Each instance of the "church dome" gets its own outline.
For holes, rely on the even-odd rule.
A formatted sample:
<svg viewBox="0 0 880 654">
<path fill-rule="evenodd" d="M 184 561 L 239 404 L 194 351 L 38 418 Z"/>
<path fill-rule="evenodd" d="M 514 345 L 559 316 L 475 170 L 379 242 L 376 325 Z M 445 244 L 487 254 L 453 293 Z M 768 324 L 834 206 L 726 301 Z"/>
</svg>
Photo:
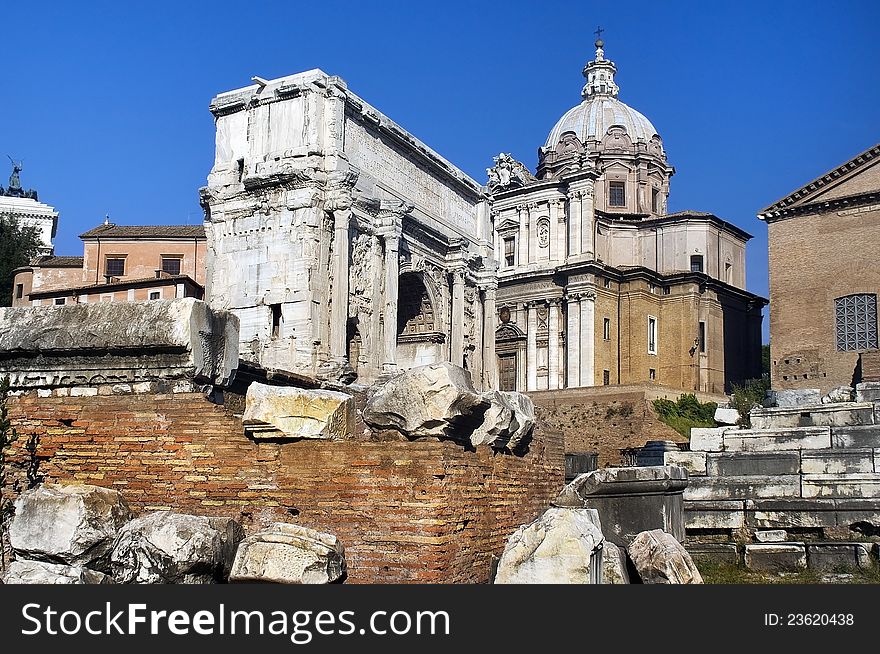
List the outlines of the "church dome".
<svg viewBox="0 0 880 654">
<path fill-rule="evenodd" d="M 587 63 L 583 70 L 586 81 L 581 93 L 583 101 L 565 113 L 551 131 L 544 146 L 547 150 L 556 148 L 565 133 L 573 132 L 582 143 L 592 140 L 602 140 L 612 126 L 623 126 L 632 144 L 638 141 L 648 142 L 657 134 L 657 130 L 644 115 L 617 99 L 619 89 L 614 80 L 616 66 L 612 61 L 605 59 L 603 49 L 604 43 L 600 40 L 596 40 L 596 59 Z"/>
<path fill-rule="evenodd" d="M 582 143 L 591 140 L 601 140 L 606 134 L 609 128 L 616 125 L 624 128 L 633 142 L 640 140 L 647 142 L 658 133 L 654 126 L 644 115 L 615 98 L 607 95 L 590 97 L 565 113 L 551 131 L 545 144 L 545 148 L 554 148 L 560 141 L 563 134 L 572 131 Z"/>
</svg>

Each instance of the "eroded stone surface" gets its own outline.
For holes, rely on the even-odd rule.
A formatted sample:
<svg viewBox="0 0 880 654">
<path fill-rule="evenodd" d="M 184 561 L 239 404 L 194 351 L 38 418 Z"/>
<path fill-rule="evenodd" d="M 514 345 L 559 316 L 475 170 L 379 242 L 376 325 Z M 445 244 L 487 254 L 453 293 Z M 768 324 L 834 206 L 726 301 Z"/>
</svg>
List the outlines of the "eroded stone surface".
<svg viewBox="0 0 880 654">
<path fill-rule="evenodd" d="M 522 526 L 510 536 L 498 565 L 495 584 L 582 584 L 597 583 L 596 574 L 599 568 L 593 558 L 598 554 L 597 549 L 604 541 L 597 511 L 593 509 L 566 509 L 553 507 L 533 522 Z"/>
<path fill-rule="evenodd" d="M 297 438 L 339 440 L 350 437 L 354 427 L 354 399 L 345 393 L 326 390 L 314 390 L 286 387 L 271 386 L 259 383 L 252 383 L 247 390 L 245 411 L 242 420 L 247 434 L 254 438 Z"/>
<path fill-rule="evenodd" d="M 724 425 L 736 425 L 741 418 L 737 409 L 720 407 L 715 410 L 714 418 L 715 422 Z"/>
<path fill-rule="evenodd" d="M 826 404 L 850 402 L 853 401 L 854 393 L 854 389 L 849 386 L 840 386 L 833 389 L 828 393 L 821 397 L 821 403 Z"/>
<path fill-rule="evenodd" d="M 21 494 L 15 504 L 15 514 L 9 529 L 10 543 L 18 555 L 23 558 L 75 565 L 88 565 L 104 569 L 114 537 L 132 515 L 127 504 L 118 491 L 89 485 L 69 485 L 43 484 Z"/>
<path fill-rule="evenodd" d="M 505 447 L 509 449 L 514 449 L 530 435 L 535 425 L 535 411 L 533 402 L 529 397 L 521 393 L 505 391 L 491 391 L 483 394 L 483 398 L 490 403 L 483 416 L 483 422 L 475 429 L 470 438 L 472 446 L 489 445 L 498 448 Z"/>
<path fill-rule="evenodd" d="M 288 584 L 328 584 L 342 579 L 346 571 L 344 548 L 335 536 L 297 525 L 285 523 L 275 523 L 271 527 L 243 540 L 239 546 L 229 579 L 233 582 L 262 582 Z"/>
<path fill-rule="evenodd" d="M 382 429 L 396 429 L 408 437 L 441 436 L 456 438 L 470 438 L 470 434 L 482 423 L 484 413 L 489 407 L 489 402 L 475 391 L 470 375 L 466 370 L 448 363 L 440 363 L 414 368 L 395 376 L 376 388 L 363 411 L 364 421 L 372 427 Z"/>
<path fill-rule="evenodd" d="M 692 559 L 683 546 L 671 535 L 659 529 L 643 532 L 637 535 L 627 549 L 629 555 L 643 583 L 650 584 L 702 584 L 703 580 Z"/>
<path fill-rule="evenodd" d="M 17 559 L 9 564 L 3 577 L 3 584 L 46 584 L 61 585 L 84 584 L 111 584 L 115 581 L 106 574 L 77 565 L 72 566 L 24 559 Z"/>
<path fill-rule="evenodd" d="M 114 543 L 111 555 L 112 575 L 118 583 L 153 584 L 166 583 L 201 584 L 223 581 L 231 566 L 237 544 L 244 535 L 239 524 L 229 518 L 217 518 L 158 511 L 131 521 L 121 530 Z"/>
<path fill-rule="evenodd" d="M 603 575 L 602 583 L 613 585 L 629 584 L 630 582 L 626 562 L 626 553 L 624 549 L 619 547 L 611 542 L 606 540 L 603 545 L 603 559 L 602 563 Z"/>
</svg>

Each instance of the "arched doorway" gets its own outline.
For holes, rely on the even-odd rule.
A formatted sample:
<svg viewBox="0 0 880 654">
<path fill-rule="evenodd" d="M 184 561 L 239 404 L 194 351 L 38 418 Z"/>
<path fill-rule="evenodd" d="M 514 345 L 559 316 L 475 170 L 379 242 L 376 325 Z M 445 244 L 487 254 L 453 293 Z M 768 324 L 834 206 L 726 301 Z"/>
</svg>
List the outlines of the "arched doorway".
<svg viewBox="0 0 880 654">
<path fill-rule="evenodd" d="M 446 335 L 439 331 L 436 309 L 420 273 L 404 273 L 399 279 L 397 335 L 397 362 L 400 367 L 406 368 L 444 361 L 443 346 Z"/>
</svg>

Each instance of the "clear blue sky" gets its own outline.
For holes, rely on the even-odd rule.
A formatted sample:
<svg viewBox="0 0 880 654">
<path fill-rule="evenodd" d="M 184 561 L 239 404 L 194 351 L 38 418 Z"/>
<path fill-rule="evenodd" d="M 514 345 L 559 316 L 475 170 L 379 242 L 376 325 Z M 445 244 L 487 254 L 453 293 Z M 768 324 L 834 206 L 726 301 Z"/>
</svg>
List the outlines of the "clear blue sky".
<svg viewBox="0 0 880 654">
<path fill-rule="evenodd" d="M 537 149 L 562 113 L 580 101 L 581 67 L 592 56 L 595 26 L 605 27 L 606 55 L 617 63 L 620 99 L 645 114 L 657 126 L 676 172 L 671 184 L 670 212 L 688 208 L 713 212 L 755 235 L 748 249 L 748 287 L 767 296 L 766 227 L 754 217 L 758 210 L 880 140 L 880 2 L 557 2 L 551 1 L 337 2 L 139 2 L 52 3 L 21 0 L 4 5 L 3 76 L 0 106 L 0 153 L 24 159 L 23 184 L 61 212 L 56 254 L 82 254 L 78 234 L 102 222 L 105 212 L 118 224 L 198 223 L 202 218 L 197 189 L 205 183 L 213 158 L 213 122 L 207 106 L 214 94 L 250 84 L 251 75 L 273 78 L 316 67 L 345 78 L 349 87 L 480 182 L 497 152 L 508 151 L 534 169 Z M 6 185 L 7 168 L 0 165 L 0 183 Z"/>
</svg>

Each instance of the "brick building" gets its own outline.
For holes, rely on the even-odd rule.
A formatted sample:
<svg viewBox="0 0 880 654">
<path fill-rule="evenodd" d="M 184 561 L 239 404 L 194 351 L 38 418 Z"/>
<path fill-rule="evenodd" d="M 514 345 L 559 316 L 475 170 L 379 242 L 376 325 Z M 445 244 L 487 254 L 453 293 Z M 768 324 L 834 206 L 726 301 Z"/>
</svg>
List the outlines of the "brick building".
<svg viewBox="0 0 880 654">
<path fill-rule="evenodd" d="M 205 274 L 205 232 L 203 226 L 174 225 L 158 226 L 120 226 L 108 222 L 80 235 L 84 245 L 84 257 L 50 256 L 37 258 L 29 265 L 16 270 L 13 283 L 13 306 L 120 301 L 140 301 L 189 297 L 203 298 Z"/>
<path fill-rule="evenodd" d="M 821 388 L 824 392 L 836 386 L 856 383 L 865 378 L 863 362 L 876 359 L 878 346 L 877 297 L 880 290 L 880 268 L 877 264 L 877 253 L 880 249 L 880 147 L 879 143 L 764 209 L 757 216 L 768 224 L 770 287 L 771 378 L 774 389 Z"/>
</svg>

